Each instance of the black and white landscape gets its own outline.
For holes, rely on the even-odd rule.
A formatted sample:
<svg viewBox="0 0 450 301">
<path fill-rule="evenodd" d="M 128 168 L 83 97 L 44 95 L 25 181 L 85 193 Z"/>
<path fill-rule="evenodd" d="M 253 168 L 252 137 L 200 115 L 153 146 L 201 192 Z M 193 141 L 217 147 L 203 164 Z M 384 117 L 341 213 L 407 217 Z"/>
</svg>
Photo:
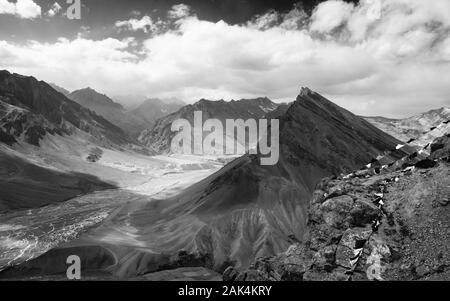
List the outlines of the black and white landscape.
<svg viewBox="0 0 450 301">
<path fill-rule="evenodd" d="M 222 281 L 450 280 L 450 2 L 446 0 L 424 1 L 417 0 L 303 1 L 158 1 L 80 0 L 78 8 L 63 1 L 0 0 L 0 280 L 67 280 L 67 257 L 75 255 L 81 259 L 81 280 L 213 280 Z M 216 120 L 225 126 L 227 120 L 279 120 L 276 164 L 261 165 L 262 154 L 249 149 L 261 150 L 261 139 L 242 154 L 181 154 L 173 151 L 173 123 L 182 119 L 194 124 L 196 111 L 202 113 L 201 121 Z M 223 145 L 237 142 L 234 134 L 223 132 Z M 274 124 L 269 124 L 270 139 L 274 137 Z"/>
</svg>

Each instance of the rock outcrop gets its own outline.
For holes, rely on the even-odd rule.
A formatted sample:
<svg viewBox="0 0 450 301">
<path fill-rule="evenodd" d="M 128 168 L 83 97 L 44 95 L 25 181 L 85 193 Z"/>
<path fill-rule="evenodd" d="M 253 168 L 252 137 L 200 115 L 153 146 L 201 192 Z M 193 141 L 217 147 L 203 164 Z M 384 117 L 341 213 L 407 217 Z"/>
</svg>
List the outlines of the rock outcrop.
<svg viewBox="0 0 450 301">
<path fill-rule="evenodd" d="M 438 138 L 434 140 L 432 144 L 430 145 L 431 155 L 431 159 L 445 159 L 448 161 L 450 157 L 450 133 L 446 135 Z"/>
</svg>

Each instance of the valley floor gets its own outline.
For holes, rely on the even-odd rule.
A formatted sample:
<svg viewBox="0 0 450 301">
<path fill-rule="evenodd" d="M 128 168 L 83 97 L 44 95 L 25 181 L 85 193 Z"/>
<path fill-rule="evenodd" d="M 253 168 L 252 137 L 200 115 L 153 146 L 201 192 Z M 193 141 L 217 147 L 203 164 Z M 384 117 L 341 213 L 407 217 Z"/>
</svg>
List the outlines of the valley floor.
<svg viewBox="0 0 450 301">
<path fill-rule="evenodd" d="M 62 246 L 91 245 L 114 246 L 125 246 L 112 253 L 115 262 L 122 256 L 120 250 L 133 250 L 137 248 L 146 248 L 149 253 L 148 242 L 139 237 L 138 230 L 130 223 L 129 218 L 133 213 L 156 199 L 164 199 L 180 192 L 185 188 L 215 172 L 224 165 L 214 158 L 203 158 L 191 156 L 162 156 L 150 157 L 133 153 L 103 149 L 103 154 L 98 162 L 89 163 L 77 154 L 60 156 L 57 152 L 35 152 L 31 149 L 17 151 L 10 149 L 2 151 L 41 166 L 47 170 L 59 171 L 69 169 L 96 175 L 108 184 L 113 178 L 115 187 L 78 196 L 66 201 L 27 209 L 10 211 L 0 214 L 0 270 L 22 263 L 39 256 L 50 250 Z M 20 179 L 21 174 L 17 172 L 13 175 L 9 173 L 9 181 L 14 178 Z M 95 253 L 99 250 L 94 248 Z"/>
</svg>

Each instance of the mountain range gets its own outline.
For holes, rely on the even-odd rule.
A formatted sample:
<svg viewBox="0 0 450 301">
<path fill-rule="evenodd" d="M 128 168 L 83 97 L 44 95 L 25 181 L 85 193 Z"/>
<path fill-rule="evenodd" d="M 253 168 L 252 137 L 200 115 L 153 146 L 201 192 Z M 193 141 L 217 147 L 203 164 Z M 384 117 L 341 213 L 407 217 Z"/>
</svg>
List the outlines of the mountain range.
<svg viewBox="0 0 450 301">
<path fill-rule="evenodd" d="M 130 111 L 128 111 L 120 104 L 115 102 L 107 96 L 98 92 L 91 88 L 82 89 L 74 91 L 67 95 L 68 98 L 93 111 L 102 116 L 109 121 L 117 125 L 132 137 L 136 137 L 144 130 L 152 127 L 157 119 L 162 117 L 179 109 L 182 105 L 179 103 L 165 103 L 157 99 L 150 99 L 145 101 L 137 107 Z"/>
<path fill-rule="evenodd" d="M 185 106 L 176 112 L 168 115 L 156 121 L 154 127 L 141 133 L 138 139 L 142 143 L 159 153 L 170 153 L 170 144 L 172 139 L 176 134 L 176 132 L 172 132 L 171 127 L 172 123 L 178 119 L 187 119 L 193 126 L 194 112 L 202 111 L 202 123 L 207 119 L 217 119 L 225 126 L 225 119 L 242 119 L 244 120 L 253 119 L 257 120 L 263 118 L 271 112 L 277 109 L 278 105 L 265 97 L 264 98 L 233 100 L 229 102 L 222 100 L 214 101 L 203 99 L 193 104 Z M 226 135 L 225 130 L 223 135 Z"/>
<path fill-rule="evenodd" d="M 310 209 L 316 197 L 317 188 L 325 182 L 337 185 L 327 187 L 325 199 L 341 196 L 344 188 L 335 181 L 362 169 L 381 154 L 394 161 L 414 153 L 415 148 L 394 152 L 398 145 L 413 137 L 422 141 L 448 118 L 448 109 L 435 110 L 404 120 L 395 120 L 378 117 L 360 117 L 338 106 L 318 93 L 304 87 L 293 103 L 277 105 L 268 98 L 244 99 L 230 102 L 203 100 L 187 106 L 150 99 L 131 111 L 90 88 L 74 91 L 66 96 L 45 83 L 32 78 L 0 70 L 0 190 L 0 212 L 33 208 L 64 201 L 86 194 L 96 201 L 96 191 L 111 189 L 101 201 L 107 203 L 116 201 L 120 204 L 102 225 L 56 246 L 47 253 L 20 266 L 17 271 L 56 271 L 56 266 L 65 271 L 65 261 L 50 265 L 75 250 L 84 256 L 82 260 L 90 269 L 119 278 L 130 278 L 157 271 L 183 267 L 202 266 L 222 273 L 229 265 L 240 270 L 248 269 L 256 258 L 282 254 L 293 244 L 304 242 L 312 221 Z M 203 111 L 203 118 L 228 119 L 279 118 L 280 157 L 274 166 L 261 166 L 261 155 L 245 155 L 234 160 L 217 171 L 174 194 L 170 194 L 164 186 L 150 197 L 132 191 L 136 184 L 154 186 L 159 177 L 180 173 L 179 165 L 187 169 L 193 168 L 188 164 L 177 165 L 135 150 L 151 149 L 151 153 L 170 154 L 171 125 L 174 120 L 184 118 L 192 123 L 194 111 Z M 334 224 L 334 211 L 344 208 L 347 200 L 339 200 L 319 212 L 326 224 Z M 375 212 L 374 205 L 363 198 L 358 204 L 358 210 Z M 448 153 L 447 138 L 432 147 Z M 356 227 L 367 227 L 372 220 L 359 219 Z M 321 224 L 313 231 L 329 230 Z M 174 186 L 179 185 L 181 177 L 174 180 Z M 124 190 L 114 190 L 126 182 Z M 142 168 L 143 163 L 150 165 L 146 169 Z"/>
</svg>

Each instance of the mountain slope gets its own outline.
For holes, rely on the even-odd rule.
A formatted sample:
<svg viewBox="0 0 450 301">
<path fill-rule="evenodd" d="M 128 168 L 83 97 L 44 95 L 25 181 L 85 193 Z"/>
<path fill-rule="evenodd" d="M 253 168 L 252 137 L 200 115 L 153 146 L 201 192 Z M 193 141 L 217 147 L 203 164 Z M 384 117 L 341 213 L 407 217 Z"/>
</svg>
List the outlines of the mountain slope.
<svg viewBox="0 0 450 301">
<path fill-rule="evenodd" d="M 245 99 L 227 102 L 222 100 L 218 101 L 213 101 L 202 99 L 194 104 L 185 106 L 176 112 L 171 114 L 156 121 L 155 126 L 149 130 L 143 131 L 139 137 L 139 141 L 158 152 L 166 153 L 170 153 L 170 142 L 176 133 L 171 131 L 171 126 L 174 120 L 179 119 L 187 119 L 192 125 L 195 111 L 202 111 L 203 121 L 207 119 L 218 119 L 225 125 L 225 119 L 241 119 L 245 120 L 252 119 L 260 119 L 270 112 L 276 109 L 277 105 L 267 98 L 257 98 L 255 99 Z"/>
<path fill-rule="evenodd" d="M 441 136 L 450 131 L 450 125 L 444 125 L 442 124 L 450 119 L 450 108 L 442 108 L 433 110 L 411 117 L 403 119 L 392 119 L 381 117 L 363 117 L 368 121 L 385 132 L 406 143 L 412 139 L 416 140 L 414 144 L 423 146 L 432 141 L 436 138 Z M 443 128 L 430 135 L 426 134 L 431 129 L 440 125 L 443 125 Z"/>
<path fill-rule="evenodd" d="M 131 142 L 127 135 L 119 128 L 103 118 L 91 112 L 77 103 L 70 100 L 60 93 L 56 91 L 49 85 L 32 77 L 28 77 L 16 74 L 11 74 L 6 71 L 0 71 L 0 99 L 2 111 L 0 128 L 9 135 L 16 137 L 20 137 L 24 134 L 29 136 L 32 142 L 37 142 L 45 135 L 64 134 L 69 135 L 77 130 L 80 130 L 89 134 L 106 144 L 113 144 L 122 145 Z"/>
<path fill-rule="evenodd" d="M 4 151 L 0 146 L 0 212 L 7 211 L 25 209 L 39 207 L 53 203 L 67 200 L 79 195 L 101 190 L 115 188 L 113 184 L 105 182 L 94 176 L 87 174 L 75 172 L 63 172 L 34 164 L 9 152 Z"/>
</svg>

